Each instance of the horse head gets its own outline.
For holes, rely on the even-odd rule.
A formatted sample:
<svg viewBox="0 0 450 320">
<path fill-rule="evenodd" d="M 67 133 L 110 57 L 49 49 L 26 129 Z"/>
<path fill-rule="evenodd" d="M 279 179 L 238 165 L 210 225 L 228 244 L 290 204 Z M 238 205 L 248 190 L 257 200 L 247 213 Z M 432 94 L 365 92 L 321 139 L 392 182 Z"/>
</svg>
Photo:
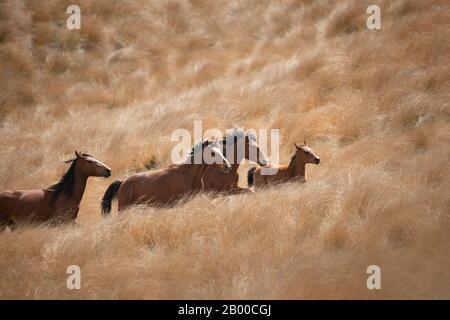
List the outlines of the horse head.
<svg viewBox="0 0 450 320">
<path fill-rule="evenodd" d="M 76 159 L 73 160 L 77 162 L 78 168 L 83 175 L 88 176 L 103 177 L 107 178 L 111 176 L 111 169 L 107 166 L 92 156 L 88 154 L 75 151 Z"/>
<path fill-rule="evenodd" d="M 304 143 L 300 145 L 299 146 L 296 142 L 295 144 L 296 150 L 296 154 L 298 161 L 301 161 L 306 164 L 307 163 L 319 164 L 320 162 L 320 157 L 317 156 L 312 149 L 308 146 L 306 141 L 304 141 Z"/>
</svg>

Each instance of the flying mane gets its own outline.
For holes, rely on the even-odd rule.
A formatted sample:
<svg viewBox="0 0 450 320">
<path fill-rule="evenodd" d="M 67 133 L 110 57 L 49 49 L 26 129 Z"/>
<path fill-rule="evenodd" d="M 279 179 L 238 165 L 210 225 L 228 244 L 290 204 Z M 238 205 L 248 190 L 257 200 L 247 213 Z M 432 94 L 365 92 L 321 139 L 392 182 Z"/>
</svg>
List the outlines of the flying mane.
<svg viewBox="0 0 450 320">
<path fill-rule="evenodd" d="M 221 142 L 225 147 L 228 144 L 233 144 L 243 139 L 247 136 L 248 136 L 250 140 L 256 141 L 256 137 L 255 134 L 245 132 L 245 130 L 241 128 L 235 128 L 234 130 L 226 134 Z"/>
<path fill-rule="evenodd" d="M 207 146 L 213 142 L 209 140 L 205 140 L 203 141 L 201 140 L 194 145 L 192 149 L 184 163 L 188 164 L 192 164 L 193 162 L 193 157 L 200 152 L 202 152 L 203 148 Z"/>
<path fill-rule="evenodd" d="M 54 184 L 45 189 L 52 192 L 51 201 L 52 206 L 61 194 L 65 194 L 66 196 L 70 196 L 73 191 L 75 179 L 75 168 L 78 158 L 65 161 L 65 163 L 72 163 L 66 173 L 62 176 L 60 180 Z M 92 157 L 91 155 L 83 153 L 82 156 Z"/>
</svg>

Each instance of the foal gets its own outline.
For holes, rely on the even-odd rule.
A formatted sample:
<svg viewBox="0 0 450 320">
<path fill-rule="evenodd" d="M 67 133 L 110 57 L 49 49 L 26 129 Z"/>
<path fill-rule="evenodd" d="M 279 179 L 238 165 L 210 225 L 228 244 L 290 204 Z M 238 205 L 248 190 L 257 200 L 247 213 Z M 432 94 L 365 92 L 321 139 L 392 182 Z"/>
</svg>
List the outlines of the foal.
<svg viewBox="0 0 450 320">
<path fill-rule="evenodd" d="M 118 180 L 114 182 L 109 186 L 104 195 L 101 204 L 101 210 L 103 216 L 109 215 L 111 211 L 111 204 L 114 199 L 118 198 L 118 210 L 121 211 L 127 207 L 134 204 L 145 203 L 156 206 L 168 206 L 172 205 L 185 196 L 201 190 L 202 186 L 201 179 L 205 171 L 208 166 L 216 166 L 227 172 L 231 171 L 231 166 L 225 158 L 219 148 L 217 142 L 207 141 L 197 143 L 193 148 L 188 158 L 184 163 L 176 165 L 171 165 L 166 168 L 154 171 L 135 174 L 122 181 Z M 215 161 L 209 165 L 205 160 L 205 154 L 211 155 Z"/>
<path fill-rule="evenodd" d="M 252 193 L 250 189 L 238 187 L 239 175 L 237 172 L 241 162 L 244 158 L 255 162 L 264 167 L 267 163 L 265 155 L 260 149 L 257 143 L 255 135 L 246 132 L 242 129 L 236 129 L 232 132 L 224 137 L 221 143 L 225 152 L 226 159 L 231 163 L 231 173 L 225 173 L 219 169 L 214 167 L 207 168 L 203 178 L 203 186 L 206 191 L 223 192 L 228 192 L 233 194 L 246 193 Z"/>
<path fill-rule="evenodd" d="M 259 187 L 271 184 L 284 182 L 295 179 L 304 182 L 306 181 L 306 163 L 320 164 L 320 158 L 314 153 L 312 149 L 308 147 L 306 141 L 301 145 L 300 146 L 295 143 L 296 150 L 291 159 L 289 165 L 268 165 L 267 169 L 272 169 L 274 174 L 269 174 L 261 175 L 261 167 L 254 167 L 249 170 L 247 178 L 248 186 L 256 185 L 254 187 Z"/>
<path fill-rule="evenodd" d="M 12 191 L 4 191 L 0 193 L 0 232 L 9 227 L 12 231 L 18 224 L 25 223 L 38 223 L 49 222 L 50 224 L 73 223 L 77 217 L 80 202 L 84 192 L 88 177 L 93 176 L 99 176 L 107 178 L 111 175 L 111 169 L 88 154 L 82 154 L 75 152 L 76 158 L 66 161 L 71 164 L 68 170 L 62 177 L 59 182 L 46 188 L 38 190 Z"/>
</svg>

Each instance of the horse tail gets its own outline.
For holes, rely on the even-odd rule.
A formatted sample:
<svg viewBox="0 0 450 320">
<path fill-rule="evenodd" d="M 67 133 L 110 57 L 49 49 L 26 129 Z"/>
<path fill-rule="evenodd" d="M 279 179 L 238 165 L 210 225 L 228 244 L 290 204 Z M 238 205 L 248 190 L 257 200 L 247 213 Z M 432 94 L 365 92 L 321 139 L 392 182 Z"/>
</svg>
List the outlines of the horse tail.
<svg viewBox="0 0 450 320">
<path fill-rule="evenodd" d="M 123 181 L 117 180 L 110 184 L 110 185 L 105 192 L 103 197 L 101 201 L 101 213 L 103 217 L 107 216 L 111 213 L 111 209 L 112 201 L 116 199 L 118 195 L 118 191 Z"/>
<path fill-rule="evenodd" d="M 257 167 L 253 167 L 248 170 L 247 177 L 248 187 L 251 187 L 253 185 L 254 181 L 254 173 Z"/>
</svg>

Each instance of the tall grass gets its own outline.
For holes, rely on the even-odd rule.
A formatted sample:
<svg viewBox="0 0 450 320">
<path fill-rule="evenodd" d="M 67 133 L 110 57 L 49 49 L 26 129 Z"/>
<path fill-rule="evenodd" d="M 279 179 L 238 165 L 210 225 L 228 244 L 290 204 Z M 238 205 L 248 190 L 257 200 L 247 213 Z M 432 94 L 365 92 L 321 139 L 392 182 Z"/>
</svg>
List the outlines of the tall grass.
<svg viewBox="0 0 450 320">
<path fill-rule="evenodd" d="M 81 0 L 82 30 L 65 29 L 65 9 L 72 2 L 63 0 L 27 1 L 7 0 L 0 2 L 0 190 L 44 187 L 57 179 L 67 168 L 61 161 L 70 157 L 74 149 L 90 153 L 113 169 L 112 179 L 90 179 L 77 220 L 82 227 L 27 227 L 0 234 L 0 299 L 84 298 L 307 298 L 450 298 L 450 196 L 450 124 L 449 120 L 450 64 L 450 5 L 445 0 L 309 1 L 204 1 L 107 1 Z M 281 160 L 287 162 L 295 144 L 306 139 L 322 160 L 321 165 L 308 167 L 308 183 L 274 187 L 250 195 L 216 198 L 196 197 L 186 204 L 172 209 L 134 208 L 105 222 L 99 215 L 99 199 L 110 182 L 146 168 L 154 158 L 163 166 L 170 162 L 171 132 L 178 127 L 192 129 L 194 120 L 202 120 L 204 128 L 279 128 L 282 136 Z M 367 5 L 379 4 L 382 16 L 382 30 L 366 30 Z M 82 290 L 66 289 L 66 267 L 73 264 L 81 266 Z M 382 290 L 366 289 L 366 268 L 373 264 L 381 266 Z M 245 186 L 243 165 L 240 184 Z"/>
</svg>

